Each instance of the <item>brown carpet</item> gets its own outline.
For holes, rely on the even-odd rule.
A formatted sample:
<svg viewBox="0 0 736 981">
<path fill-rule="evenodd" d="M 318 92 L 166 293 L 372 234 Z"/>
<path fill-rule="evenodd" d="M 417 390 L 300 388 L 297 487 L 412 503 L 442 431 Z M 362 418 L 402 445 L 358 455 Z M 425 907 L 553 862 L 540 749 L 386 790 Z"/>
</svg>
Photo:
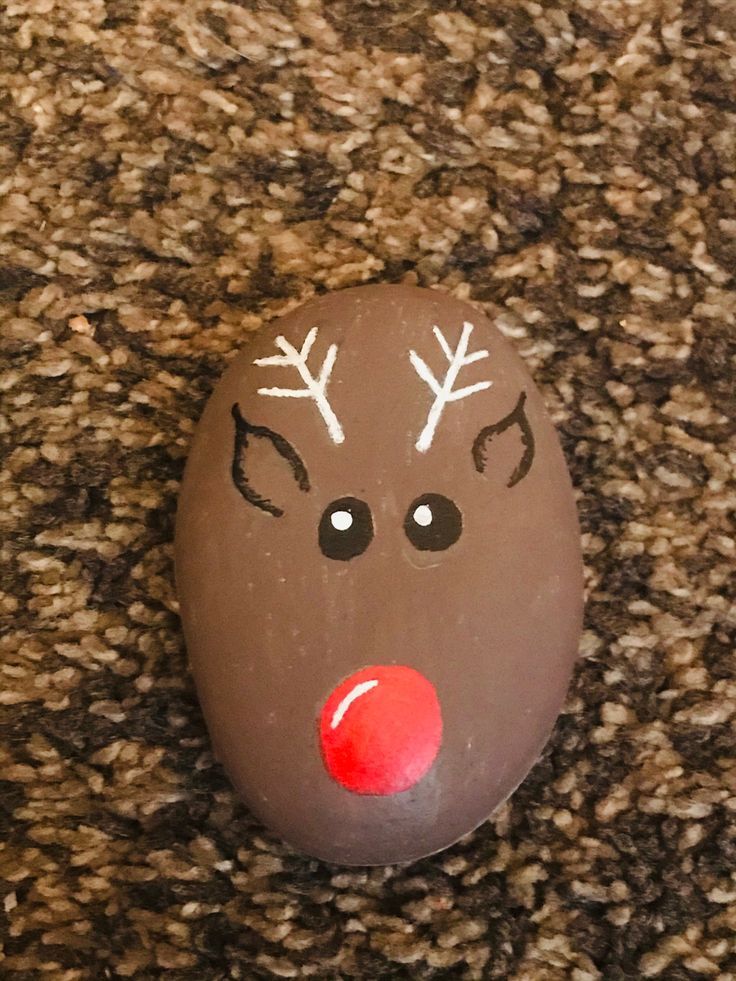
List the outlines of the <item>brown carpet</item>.
<svg viewBox="0 0 736 981">
<path fill-rule="evenodd" d="M 597 0 L 485 3 L 408 0 L 8 0 L 0 17 L 0 374 L 2 639 L 0 643 L 0 976 L 4 979 L 383 979 L 736 979 L 736 671 L 734 660 L 736 257 L 736 7 L 731 0 Z M 405 868 L 343 871 L 294 854 L 253 822 L 214 762 L 187 670 L 172 580 L 172 533 L 178 483 L 195 421 L 219 372 L 253 329 L 317 292 L 365 282 L 401 280 L 445 289 L 475 302 L 494 318 L 526 359 L 560 429 L 579 495 L 589 596 L 581 662 L 564 712 L 543 760 L 493 820 L 446 853 Z"/>
</svg>

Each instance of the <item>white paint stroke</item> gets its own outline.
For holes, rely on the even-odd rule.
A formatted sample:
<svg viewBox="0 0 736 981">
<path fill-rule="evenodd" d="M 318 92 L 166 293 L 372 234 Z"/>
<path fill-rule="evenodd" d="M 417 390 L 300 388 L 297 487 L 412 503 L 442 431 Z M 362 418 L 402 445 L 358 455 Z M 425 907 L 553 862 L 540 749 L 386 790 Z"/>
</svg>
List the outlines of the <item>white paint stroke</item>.
<svg viewBox="0 0 736 981">
<path fill-rule="evenodd" d="M 378 685 L 378 680 L 375 679 L 359 683 L 342 699 L 334 713 L 331 723 L 331 728 L 334 729 L 339 725 L 351 704 L 359 697 Z"/>
<path fill-rule="evenodd" d="M 330 520 L 333 528 L 338 531 L 347 531 L 353 524 L 353 517 L 349 511 L 341 510 L 331 513 Z"/>
<path fill-rule="evenodd" d="M 307 359 L 318 333 L 318 327 L 314 326 L 307 334 L 299 351 L 280 334 L 275 340 L 275 344 L 284 354 L 256 359 L 253 364 L 260 366 L 272 366 L 295 367 L 305 387 L 298 389 L 290 389 L 278 387 L 258 388 L 258 394 L 274 397 L 309 398 L 314 401 L 326 425 L 331 439 L 336 445 L 344 442 L 344 432 L 327 398 L 327 386 L 336 360 L 338 348 L 336 344 L 332 344 L 328 349 L 318 377 L 314 376 L 307 365 Z"/>
<path fill-rule="evenodd" d="M 426 363 L 414 350 L 410 350 L 409 357 L 412 365 L 421 379 L 425 382 L 433 393 L 435 398 L 428 415 L 427 421 L 415 445 L 417 450 L 423 453 L 427 451 L 432 443 L 436 429 L 447 404 L 467 397 L 474 393 L 490 388 L 493 382 L 487 380 L 473 384 L 457 390 L 453 390 L 458 376 L 462 368 L 488 357 L 490 353 L 484 349 L 467 355 L 468 342 L 475 325 L 465 321 L 458 344 L 454 352 L 438 326 L 433 326 L 433 332 L 449 363 L 447 372 L 441 385 Z"/>
<path fill-rule="evenodd" d="M 426 505 L 420 505 L 415 510 L 413 516 L 415 522 L 422 527 L 427 527 L 433 522 L 433 515 L 431 509 Z"/>
</svg>

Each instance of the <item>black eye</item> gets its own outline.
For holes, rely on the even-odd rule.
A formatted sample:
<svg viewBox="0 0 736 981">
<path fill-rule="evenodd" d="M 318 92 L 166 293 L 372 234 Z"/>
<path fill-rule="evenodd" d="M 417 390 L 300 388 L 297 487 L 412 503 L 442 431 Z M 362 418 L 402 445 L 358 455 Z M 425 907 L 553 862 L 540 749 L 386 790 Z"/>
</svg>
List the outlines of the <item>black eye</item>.
<svg viewBox="0 0 736 981">
<path fill-rule="evenodd" d="M 404 528 L 408 538 L 415 547 L 420 550 L 438 551 L 446 549 L 457 541 L 462 531 L 462 516 L 455 503 L 443 495 L 428 493 L 416 498 L 410 506 L 404 522 Z"/>
<path fill-rule="evenodd" d="M 332 502 L 323 512 L 319 526 L 319 546 L 325 556 L 332 559 L 346 561 L 358 556 L 369 546 L 374 534 L 372 517 L 370 509 L 366 503 L 353 497 L 344 497 Z"/>
</svg>

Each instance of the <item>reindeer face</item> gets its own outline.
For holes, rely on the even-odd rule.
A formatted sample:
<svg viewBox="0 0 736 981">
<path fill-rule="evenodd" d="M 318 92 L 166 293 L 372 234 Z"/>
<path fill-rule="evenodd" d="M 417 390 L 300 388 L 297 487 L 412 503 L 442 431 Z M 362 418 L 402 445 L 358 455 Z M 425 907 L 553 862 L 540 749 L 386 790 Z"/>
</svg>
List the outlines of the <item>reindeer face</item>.
<svg viewBox="0 0 736 981">
<path fill-rule="evenodd" d="M 579 638 L 582 598 L 579 534 L 570 483 L 556 435 L 528 373 L 505 341 L 479 312 L 436 291 L 377 285 L 315 299 L 257 336 L 219 382 L 196 433 L 182 489 L 176 541 L 177 583 L 193 673 L 217 754 L 254 813 L 305 852 L 350 865 L 410 860 L 443 848 L 482 822 L 522 779 L 543 747 L 564 697 Z"/>
</svg>

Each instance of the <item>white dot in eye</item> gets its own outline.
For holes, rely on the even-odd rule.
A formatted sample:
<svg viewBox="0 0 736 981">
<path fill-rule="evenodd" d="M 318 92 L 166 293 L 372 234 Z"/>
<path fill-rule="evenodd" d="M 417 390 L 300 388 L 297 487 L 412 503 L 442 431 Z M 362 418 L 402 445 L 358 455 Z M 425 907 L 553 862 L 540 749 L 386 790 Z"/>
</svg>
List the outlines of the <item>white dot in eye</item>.
<svg viewBox="0 0 736 981">
<path fill-rule="evenodd" d="M 422 527 L 427 527 L 432 523 L 433 517 L 431 509 L 428 505 L 424 504 L 417 507 L 414 512 L 413 517 L 415 523 Z"/>
<path fill-rule="evenodd" d="M 331 514 L 330 519 L 333 528 L 338 531 L 346 531 L 353 525 L 353 516 L 349 511 L 343 510 L 337 510 Z"/>
</svg>

